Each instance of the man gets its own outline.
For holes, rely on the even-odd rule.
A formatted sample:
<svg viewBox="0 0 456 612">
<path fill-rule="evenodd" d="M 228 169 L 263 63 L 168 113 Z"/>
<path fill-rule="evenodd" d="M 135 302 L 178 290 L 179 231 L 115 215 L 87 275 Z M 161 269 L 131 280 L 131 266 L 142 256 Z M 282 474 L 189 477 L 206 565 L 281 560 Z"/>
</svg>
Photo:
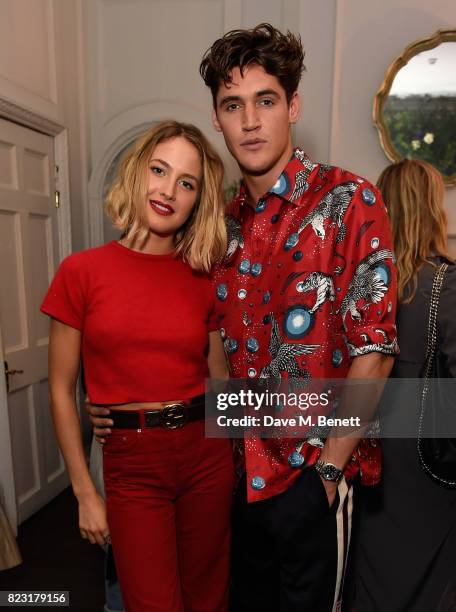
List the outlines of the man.
<svg viewBox="0 0 456 612">
<path fill-rule="evenodd" d="M 214 272 L 216 297 L 225 345 L 233 378 L 300 378 L 306 385 L 314 378 L 378 379 L 388 377 L 397 348 L 394 325 L 396 284 L 387 213 L 378 191 L 363 179 L 341 169 L 315 163 L 300 149 L 292 150 L 291 127 L 300 117 L 300 98 L 297 90 L 303 69 L 303 50 L 299 39 L 290 33 L 283 34 L 266 23 L 251 30 L 235 30 L 215 42 L 205 55 L 199 70 L 213 97 L 213 127 L 223 133 L 227 147 L 239 165 L 243 178 L 239 195 L 230 203 L 228 260 Z M 349 536 L 353 478 L 359 471 L 365 484 L 378 482 L 380 469 L 377 446 L 354 437 L 316 437 L 297 445 L 295 439 L 264 439 L 248 434 L 243 445 L 244 474 L 237 490 L 233 519 L 233 612 L 327 612 L 339 607 Z"/>
</svg>

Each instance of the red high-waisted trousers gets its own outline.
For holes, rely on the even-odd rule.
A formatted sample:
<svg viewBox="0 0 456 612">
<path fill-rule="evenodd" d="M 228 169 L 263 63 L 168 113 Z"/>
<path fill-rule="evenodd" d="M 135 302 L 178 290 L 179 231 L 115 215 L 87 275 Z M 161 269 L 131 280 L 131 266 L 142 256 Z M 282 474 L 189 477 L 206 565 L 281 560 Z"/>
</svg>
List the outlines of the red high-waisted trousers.
<svg viewBox="0 0 456 612">
<path fill-rule="evenodd" d="M 212 439 L 204 437 L 204 421 L 195 421 L 173 431 L 158 427 L 147 429 L 114 429 L 104 447 L 104 473 L 108 519 L 117 570 L 127 612 L 223 612 L 227 610 L 229 570 L 230 513 L 234 478 L 231 445 L 229 439 Z"/>
</svg>

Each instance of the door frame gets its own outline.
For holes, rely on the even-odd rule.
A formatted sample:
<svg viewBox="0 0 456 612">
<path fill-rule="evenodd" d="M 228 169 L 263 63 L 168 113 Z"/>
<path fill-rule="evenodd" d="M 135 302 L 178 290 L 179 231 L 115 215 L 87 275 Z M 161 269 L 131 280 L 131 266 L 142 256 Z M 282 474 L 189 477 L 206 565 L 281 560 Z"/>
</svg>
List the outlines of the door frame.
<svg viewBox="0 0 456 612">
<path fill-rule="evenodd" d="M 54 147 L 55 163 L 59 168 L 55 183 L 59 194 L 59 212 L 57 216 L 58 248 L 58 257 L 60 261 L 72 252 L 69 168 L 68 131 L 64 126 L 34 112 L 20 106 L 0 96 L 0 117 L 7 120 L 50 136 L 54 141 Z M 17 516 L 16 497 L 14 480 L 8 410 L 8 403 L 3 371 L 3 363 L 4 359 L 1 332 L 0 328 L 0 363 L 2 371 L 0 377 L 0 499 L 13 530 L 17 535 Z"/>
</svg>

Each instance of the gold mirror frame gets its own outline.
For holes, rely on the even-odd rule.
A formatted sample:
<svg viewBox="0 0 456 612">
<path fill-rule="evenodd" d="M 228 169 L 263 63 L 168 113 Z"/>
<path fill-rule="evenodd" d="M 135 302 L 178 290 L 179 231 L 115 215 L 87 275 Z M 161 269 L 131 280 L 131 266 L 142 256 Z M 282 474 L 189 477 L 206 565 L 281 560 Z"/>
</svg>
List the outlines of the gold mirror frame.
<svg viewBox="0 0 456 612">
<path fill-rule="evenodd" d="M 373 114 L 374 124 L 378 131 L 382 148 L 390 161 L 395 162 L 400 162 L 403 158 L 395 148 L 391 140 L 389 132 L 383 120 L 383 112 L 385 101 L 388 96 L 394 80 L 399 71 L 415 56 L 420 53 L 434 48 L 445 42 L 456 42 L 456 29 L 449 30 L 439 30 L 429 38 L 418 40 L 406 47 L 403 53 L 392 62 L 387 71 L 383 82 L 376 94 L 374 99 Z M 451 186 L 456 185 L 456 172 L 450 175 L 442 175 L 446 185 Z"/>
</svg>

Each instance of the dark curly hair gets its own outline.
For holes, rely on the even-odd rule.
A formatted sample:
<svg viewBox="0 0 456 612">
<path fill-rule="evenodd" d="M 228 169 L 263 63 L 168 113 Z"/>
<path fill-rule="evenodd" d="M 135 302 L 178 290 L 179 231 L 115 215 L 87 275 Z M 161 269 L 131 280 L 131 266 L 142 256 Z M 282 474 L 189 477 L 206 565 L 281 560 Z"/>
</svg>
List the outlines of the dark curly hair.
<svg viewBox="0 0 456 612">
<path fill-rule="evenodd" d="M 288 103 L 298 87 L 304 69 L 304 53 L 300 37 L 288 31 L 285 35 L 268 23 L 263 23 L 250 30 L 232 30 L 214 42 L 204 55 L 200 67 L 200 73 L 205 83 L 211 90 L 214 106 L 216 106 L 216 97 L 221 81 L 226 85 L 231 83 L 230 72 L 238 66 L 242 74 L 246 67 L 253 63 L 262 66 L 267 73 L 276 77 L 285 91 Z"/>
</svg>

